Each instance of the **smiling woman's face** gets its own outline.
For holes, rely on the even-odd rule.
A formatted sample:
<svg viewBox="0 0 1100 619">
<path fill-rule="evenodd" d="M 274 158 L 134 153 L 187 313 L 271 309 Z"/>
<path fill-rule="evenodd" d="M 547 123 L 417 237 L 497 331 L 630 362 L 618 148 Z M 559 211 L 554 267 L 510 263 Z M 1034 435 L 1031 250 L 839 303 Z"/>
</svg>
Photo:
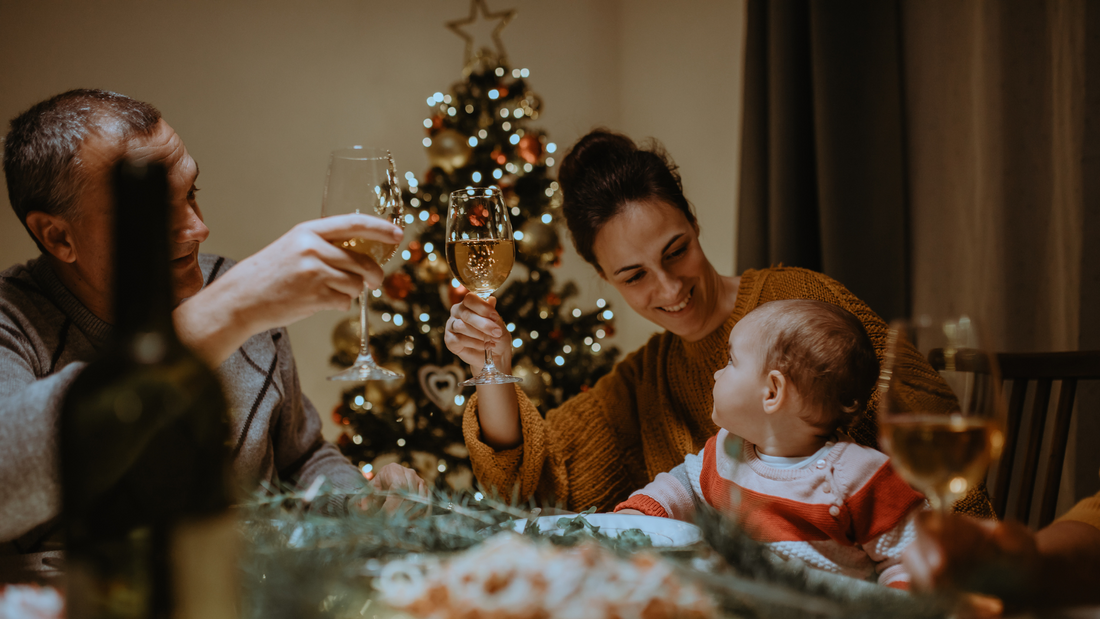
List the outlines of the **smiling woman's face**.
<svg viewBox="0 0 1100 619">
<path fill-rule="evenodd" d="M 697 230 L 678 209 L 664 202 L 627 202 L 619 212 L 602 226 L 596 236 L 593 248 L 602 276 L 614 286 L 634 310 L 652 322 L 689 341 L 701 340 L 712 327 L 711 317 L 718 305 L 713 269 L 699 245 Z"/>
</svg>

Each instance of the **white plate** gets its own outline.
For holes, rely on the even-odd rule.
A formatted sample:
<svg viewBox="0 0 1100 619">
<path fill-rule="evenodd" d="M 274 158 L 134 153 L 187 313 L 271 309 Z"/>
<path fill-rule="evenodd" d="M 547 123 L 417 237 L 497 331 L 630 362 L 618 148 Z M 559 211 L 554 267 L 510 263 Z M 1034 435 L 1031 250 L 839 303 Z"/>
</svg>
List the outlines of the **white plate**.
<svg viewBox="0 0 1100 619">
<path fill-rule="evenodd" d="M 638 529 L 650 537 L 655 547 L 670 547 L 685 546 L 701 541 L 702 537 L 700 529 L 694 525 L 676 520 L 641 515 L 603 513 L 584 516 L 585 520 L 594 526 L 600 527 L 599 532 L 615 538 L 620 532 L 631 529 Z M 556 522 L 561 518 L 574 518 L 569 515 L 542 516 L 536 519 L 540 532 L 546 534 L 561 534 Z M 514 521 L 514 530 L 522 533 L 527 523 L 527 519 Z"/>
</svg>

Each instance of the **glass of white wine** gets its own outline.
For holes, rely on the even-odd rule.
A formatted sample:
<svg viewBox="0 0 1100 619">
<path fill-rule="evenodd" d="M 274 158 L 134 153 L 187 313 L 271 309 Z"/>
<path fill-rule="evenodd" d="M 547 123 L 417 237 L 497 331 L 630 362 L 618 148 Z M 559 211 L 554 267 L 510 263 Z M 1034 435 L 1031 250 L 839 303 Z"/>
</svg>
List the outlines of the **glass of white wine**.
<svg viewBox="0 0 1100 619">
<path fill-rule="evenodd" d="M 914 487 L 924 493 L 936 510 L 946 514 L 953 504 L 985 480 L 989 465 L 999 457 L 1003 441 L 1003 402 L 996 354 L 973 319 L 961 315 L 942 318 L 926 316 L 890 323 L 885 362 L 880 377 L 879 429 L 881 446 L 890 456 L 894 469 Z"/>
<path fill-rule="evenodd" d="M 322 206 L 322 217 L 354 213 L 360 213 L 380 217 L 404 228 L 403 200 L 392 156 L 388 150 L 354 146 L 333 151 L 330 158 Z M 403 378 L 403 375 L 381 367 L 374 361 L 369 349 L 368 308 L 368 290 L 365 285 L 359 296 L 360 316 L 360 349 L 354 364 L 345 370 L 327 378 L 336 381 L 351 381 L 390 380 Z M 339 248 L 369 256 L 381 267 L 395 254 L 397 244 L 358 238 L 335 242 Z"/>
<path fill-rule="evenodd" d="M 452 274 L 466 288 L 486 301 L 506 280 L 514 264 L 515 252 L 511 226 L 500 191 L 497 187 L 481 188 L 468 187 L 451 193 L 446 232 L 446 255 Z M 465 381 L 462 385 L 519 383 L 522 379 L 500 372 L 494 365 L 490 345 L 485 348 L 485 364 L 480 375 Z"/>
</svg>

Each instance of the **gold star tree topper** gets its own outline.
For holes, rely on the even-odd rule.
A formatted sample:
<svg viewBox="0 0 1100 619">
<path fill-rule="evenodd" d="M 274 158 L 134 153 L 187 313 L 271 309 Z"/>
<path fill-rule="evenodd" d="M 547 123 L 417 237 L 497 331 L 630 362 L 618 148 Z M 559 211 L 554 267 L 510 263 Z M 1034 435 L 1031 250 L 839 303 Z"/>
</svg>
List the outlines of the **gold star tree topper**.
<svg viewBox="0 0 1100 619">
<path fill-rule="evenodd" d="M 516 9 L 509 9 L 496 12 L 490 12 L 484 0 L 471 0 L 469 13 L 468 17 L 446 22 L 446 27 L 465 41 L 464 65 L 468 67 L 490 51 L 486 49 L 479 50 L 475 53 L 475 37 L 462 28 L 475 24 L 478 20 L 479 11 L 483 20 L 499 20 L 492 30 L 491 37 L 496 49 L 497 61 L 502 65 L 507 63 L 506 53 L 500 35 L 503 30 L 516 15 Z"/>
</svg>

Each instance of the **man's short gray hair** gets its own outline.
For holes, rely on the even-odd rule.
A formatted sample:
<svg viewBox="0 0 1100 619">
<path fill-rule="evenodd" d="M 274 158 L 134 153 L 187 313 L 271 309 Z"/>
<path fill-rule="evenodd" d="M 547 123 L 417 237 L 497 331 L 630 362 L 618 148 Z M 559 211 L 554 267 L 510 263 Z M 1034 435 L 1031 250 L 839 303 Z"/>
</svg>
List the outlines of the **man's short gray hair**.
<svg viewBox="0 0 1100 619">
<path fill-rule="evenodd" d="M 161 118 L 160 112 L 153 106 L 113 92 L 93 89 L 76 89 L 58 95 L 34 105 L 10 121 L 10 129 L 4 141 L 3 164 L 11 206 L 27 230 L 26 218 L 30 212 L 38 211 L 70 219 L 75 217 L 74 207 L 87 179 L 80 155 L 81 146 L 90 134 L 102 134 L 108 131 L 117 132 L 120 139 L 125 140 L 136 135 L 151 135 Z M 38 239 L 31 233 L 40 250 L 45 251 Z"/>
</svg>

